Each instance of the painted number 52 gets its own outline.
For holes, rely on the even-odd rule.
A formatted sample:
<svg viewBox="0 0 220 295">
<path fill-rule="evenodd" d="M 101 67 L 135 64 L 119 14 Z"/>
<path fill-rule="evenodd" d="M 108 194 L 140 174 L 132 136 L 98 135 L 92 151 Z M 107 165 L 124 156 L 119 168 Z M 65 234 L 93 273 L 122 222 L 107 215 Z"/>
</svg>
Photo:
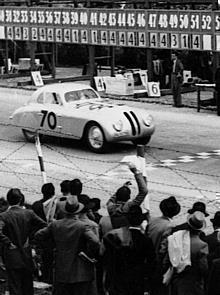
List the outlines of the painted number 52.
<svg viewBox="0 0 220 295">
<path fill-rule="evenodd" d="M 54 112 L 49 112 L 45 110 L 42 110 L 41 113 L 43 114 L 42 119 L 40 125 L 42 128 L 45 122 L 46 119 L 48 124 L 48 125 L 50 129 L 55 129 L 57 124 L 57 121 L 56 116 Z"/>
</svg>

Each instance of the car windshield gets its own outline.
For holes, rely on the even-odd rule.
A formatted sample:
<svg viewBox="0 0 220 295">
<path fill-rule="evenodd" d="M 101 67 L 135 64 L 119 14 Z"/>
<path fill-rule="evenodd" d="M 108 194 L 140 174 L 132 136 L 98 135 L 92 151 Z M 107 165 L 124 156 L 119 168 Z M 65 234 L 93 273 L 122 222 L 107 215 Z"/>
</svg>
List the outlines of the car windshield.
<svg viewBox="0 0 220 295">
<path fill-rule="evenodd" d="M 67 103 L 70 103 L 75 101 L 87 99 L 91 99 L 98 98 L 98 95 L 91 89 L 82 89 L 84 90 L 70 91 L 65 93 L 64 96 Z"/>
</svg>

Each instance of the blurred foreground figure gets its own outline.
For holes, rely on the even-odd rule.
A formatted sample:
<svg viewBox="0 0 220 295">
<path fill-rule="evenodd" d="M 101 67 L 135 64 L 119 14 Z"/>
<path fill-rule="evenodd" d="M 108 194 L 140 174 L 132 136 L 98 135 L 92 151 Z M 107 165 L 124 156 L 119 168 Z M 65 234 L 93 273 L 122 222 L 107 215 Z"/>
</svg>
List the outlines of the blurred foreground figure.
<svg viewBox="0 0 220 295">
<path fill-rule="evenodd" d="M 8 278 L 8 283 L 10 295 L 33 295 L 33 265 L 31 248 L 30 244 L 30 240 L 35 231 L 46 226 L 46 223 L 41 219 L 31 210 L 26 209 L 21 205 L 24 197 L 20 190 L 16 188 L 8 190 L 7 199 L 9 206 L 8 210 L 0 214 L 0 241 L 3 246 L 3 260 L 6 267 Z"/>
</svg>

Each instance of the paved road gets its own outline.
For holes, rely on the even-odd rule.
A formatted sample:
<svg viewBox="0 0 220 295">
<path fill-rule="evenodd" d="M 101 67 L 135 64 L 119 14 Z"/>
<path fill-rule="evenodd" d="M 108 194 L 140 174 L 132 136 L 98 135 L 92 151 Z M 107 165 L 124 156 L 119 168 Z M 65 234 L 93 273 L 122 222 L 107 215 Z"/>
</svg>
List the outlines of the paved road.
<svg viewBox="0 0 220 295">
<path fill-rule="evenodd" d="M 155 119 L 157 126 L 156 132 L 150 144 L 146 149 L 146 157 L 152 214 L 159 214 L 158 205 L 161 199 L 174 194 L 183 206 L 178 222 L 185 218 L 185 213 L 194 201 L 201 199 L 208 202 L 208 209 L 211 214 L 216 210 L 217 206 L 215 199 L 216 192 L 220 191 L 220 172 L 219 168 L 220 158 L 220 118 L 212 112 L 197 113 L 195 109 L 182 108 L 176 109 L 170 106 L 132 102 L 126 104 L 139 106 L 148 109 Z M 131 143 L 113 145 L 108 154 L 102 155 L 93 154 L 80 144 L 69 140 L 61 140 L 46 138 L 43 144 L 43 153 L 49 182 L 54 182 L 58 193 L 60 182 L 64 179 L 81 178 L 84 183 L 84 192 L 93 197 L 98 196 L 103 200 L 103 210 L 106 201 L 116 188 L 128 179 L 133 180 L 132 176 L 124 167 L 120 166 L 119 162 L 123 156 L 135 154 L 135 149 Z M 0 149 L 1 153 L 0 188 L 1 195 L 5 195 L 10 187 L 20 187 L 30 202 L 40 197 L 39 193 L 42 181 L 34 145 L 24 141 L 22 134 L 17 128 L 9 125 L 9 117 L 13 110 L 27 101 L 31 92 L 23 90 L 0 88 L 0 125 Z M 135 192 L 135 185 L 134 180 L 132 187 Z"/>
</svg>

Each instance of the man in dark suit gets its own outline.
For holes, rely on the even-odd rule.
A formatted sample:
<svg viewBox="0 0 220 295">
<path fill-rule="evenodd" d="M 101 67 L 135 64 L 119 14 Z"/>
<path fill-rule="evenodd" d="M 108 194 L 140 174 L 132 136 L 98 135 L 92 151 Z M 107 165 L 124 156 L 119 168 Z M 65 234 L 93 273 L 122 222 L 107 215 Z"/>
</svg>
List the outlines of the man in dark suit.
<svg viewBox="0 0 220 295">
<path fill-rule="evenodd" d="M 110 295 L 126 295 L 128 294 L 143 295 L 145 290 L 144 281 L 146 277 L 151 282 L 154 276 L 154 271 L 156 267 L 156 258 L 152 242 L 141 230 L 141 225 L 145 217 L 139 205 L 132 205 L 128 210 L 127 217 L 129 225 L 121 228 L 114 229 L 107 233 L 103 238 L 103 256 L 106 273 L 106 278 L 105 287 L 108 291 Z"/>
<path fill-rule="evenodd" d="M 95 285 L 95 269 L 94 260 L 90 258 L 97 254 L 99 250 L 99 241 L 97 237 L 86 223 L 79 220 L 77 214 L 82 211 L 84 205 L 78 202 L 77 198 L 68 195 L 65 207 L 66 216 L 62 219 L 51 222 L 48 227 L 37 232 L 35 236 L 36 241 L 43 247 L 48 241 L 52 241 L 52 247 L 55 248 L 55 287 L 56 295 L 69 295 L 76 294 L 85 295 L 96 294 Z"/>
<path fill-rule="evenodd" d="M 32 275 L 33 271 L 33 267 L 31 247 L 29 242 L 29 238 L 33 237 L 34 232 L 46 226 L 46 223 L 35 214 L 32 210 L 24 209 L 20 204 L 23 199 L 23 195 L 19 189 L 15 188 L 9 190 L 7 194 L 7 199 L 9 206 L 8 210 L 0 214 L 0 241 L 3 246 L 3 258 L 6 268 L 8 276 L 8 282 L 10 295 L 33 295 L 33 279 Z"/>
<path fill-rule="evenodd" d="M 210 234 L 202 238 L 208 244 L 209 250 L 209 263 L 211 263 L 213 259 L 220 258 L 220 211 L 217 211 L 215 214 L 213 219 L 210 219 L 211 223 L 212 222 L 214 230 L 213 233 Z"/>
<path fill-rule="evenodd" d="M 171 84 L 173 95 L 174 104 L 172 105 L 175 107 L 182 107 L 181 88 L 183 77 L 183 65 L 178 56 L 176 52 L 171 54 L 172 65 L 171 80 Z"/>
</svg>

